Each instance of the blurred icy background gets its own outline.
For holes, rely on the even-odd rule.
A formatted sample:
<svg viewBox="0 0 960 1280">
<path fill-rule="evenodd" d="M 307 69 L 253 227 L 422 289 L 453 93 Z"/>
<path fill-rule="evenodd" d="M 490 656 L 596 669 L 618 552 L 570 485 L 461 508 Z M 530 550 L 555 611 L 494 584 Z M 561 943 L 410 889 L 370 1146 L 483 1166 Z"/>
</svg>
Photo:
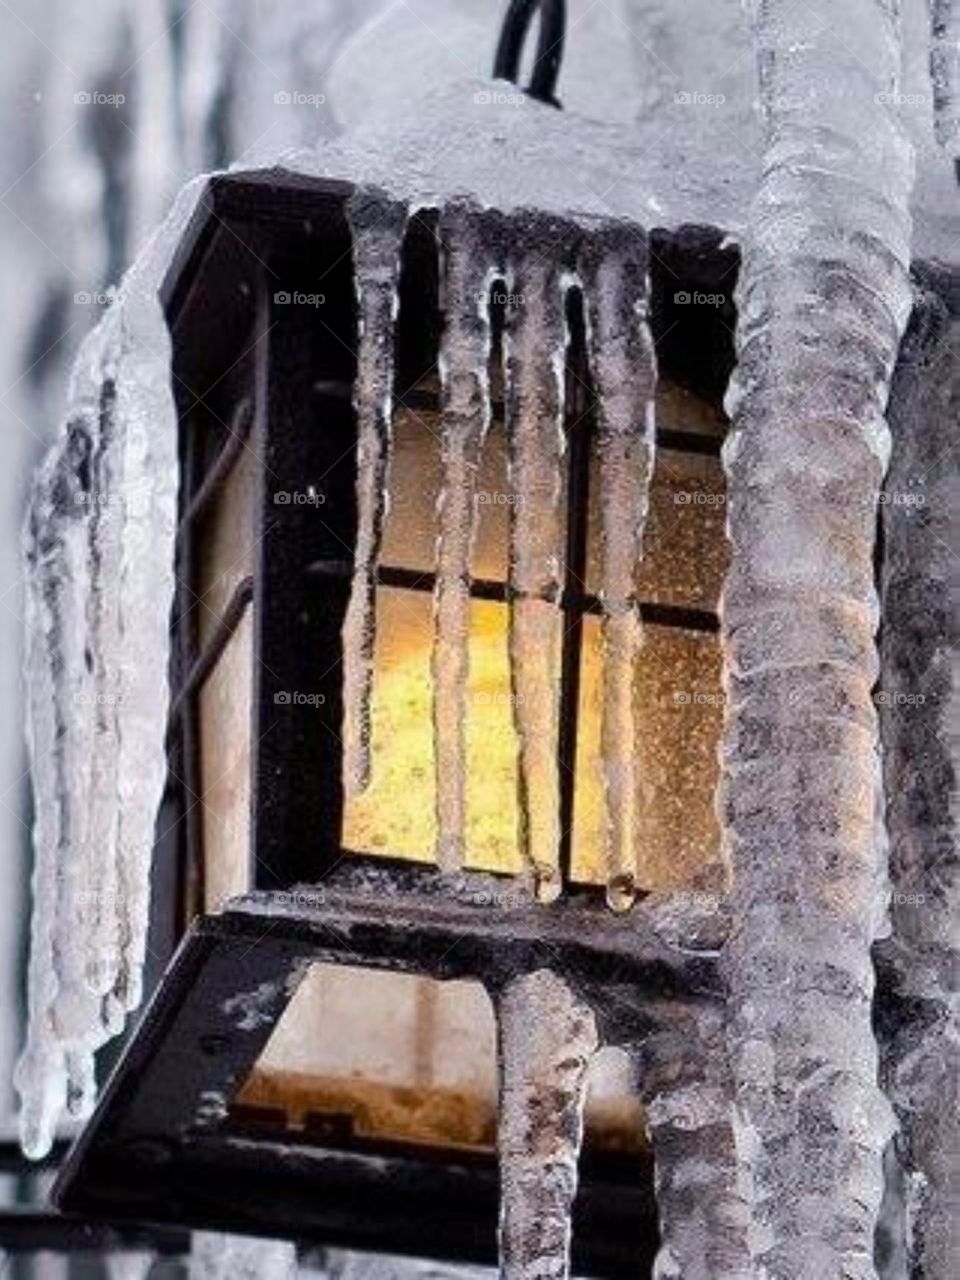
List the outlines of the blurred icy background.
<svg viewBox="0 0 960 1280">
<path fill-rule="evenodd" d="M 4 448 L 0 495 L 0 847 L 8 872 L 0 928 L 0 1111 L 8 1114 L 11 1065 L 20 1037 L 23 931 L 27 891 L 29 796 L 23 770 L 18 667 L 21 621 L 18 533 L 28 476 L 55 428 L 71 355 L 108 300 L 110 287 L 187 176 L 205 169 L 274 155 L 287 146 L 308 146 L 413 110 L 427 92 L 489 71 L 503 7 L 497 0 L 71 0 L 0 0 L 0 99 L 6 126 L 0 148 L 0 226 L 6 302 L 0 313 L 0 376 Z M 716 192 L 718 210 L 749 196 L 761 158 L 753 60 L 742 0 L 570 0 L 568 43 L 559 91 L 567 111 L 628 127 L 635 133 L 637 158 L 696 175 L 701 190 Z M 919 150 L 918 251 L 956 260 L 960 229 L 952 156 L 934 147 L 927 63 L 926 5 L 906 5 L 908 55 L 898 103 Z M 840 30 L 835 38 L 856 42 L 856 32 Z M 442 137 L 445 120 L 432 122 Z"/>
</svg>

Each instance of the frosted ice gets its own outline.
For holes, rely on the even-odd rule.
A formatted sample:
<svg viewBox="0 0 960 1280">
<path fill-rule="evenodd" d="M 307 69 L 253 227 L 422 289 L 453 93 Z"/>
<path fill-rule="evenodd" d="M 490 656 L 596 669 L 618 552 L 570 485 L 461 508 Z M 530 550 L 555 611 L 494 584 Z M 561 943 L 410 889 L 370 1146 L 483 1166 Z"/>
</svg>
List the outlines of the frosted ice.
<svg viewBox="0 0 960 1280">
<path fill-rule="evenodd" d="M 376 581 L 377 561 L 387 508 L 392 432 L 394 325 L 397 314 L 400 254 L 407 208 L 372 195 L 357 196 L 351 202 L 350 217 L 354 240 L 354 267 L 359 319 L 359 347 L 354 399 L 357 416 L 357 482 L 358 518 L 352 589 L 343 629 L 344 777 L 347 795 L 357 794 L 367 786 L 370 776 L 370 724 L 376 617 Z"/>
<path fill-rule="evenodd" d="M 501 1179 L 500 1258 L 502 1280 L 567 1280 L 570 1265 L 571 1211 L 576 1193 L 589 1064 L 599 1045 L 594 1013 L 557 974 L 544 969 L 512 979 L 500 994 L 498 1004 L 500 1095 L 498 1146 Z"/>
<path fill-rule="evenodd" d="M 189 1267 L 189 1280 L 297 1280 L 298 1274 L 297 1251 L 294 1245 L 285 1241 L 270 1240 L 212 1232 L 194 1232 Z"/>
<path fill-rule="evenodd" d="M 104 1259 L 108 1280 L 147 1280 L 157 1257 L 150 1251 L 125 1251 L 105 1254 Z"/>
<path fill-rule="evenodd" d="M 880 483 L 890 448 L 884 416 L 893 366 L 912 302 L 908 278 L 912 155 L 895 110 L 900 52 L 895 9 L 887 0 L 849 0 L 842 8 L 823 0 L 796 8 L 785 0 L 752 5 L 767 135 L 762 181 L 753 201 L 738 292 L 738 364 L 729 401 L 735 429 L 725 448 L 731 561 L 723 598 L 727 719 L 723 748 L 722 820 L 735 882 L 733 934 L 726 955 L 730 976 L 730 1038 L 740 1163 L 751 1197 L 753 1266 L 770 1276 L 842 1275 L 852 1280 L 874 1280 L 873 1238 L 882 1191 L 882 1154 L 892 1129 L 890 1108 L 877 1086 L 877 1051 L 871 1023 L 876 889 L 884 852 L 877 828 L 878 742 L 871 688 L 877 673 L 873 548 Z"/>
<path fill-rule="evenodd" d="M 638 728 L 634 707 L 634 668 L 642 634 L 635 593 L 635 578 L 640 559 L 654 453 L 655 352 L 646 314 L 647 275 L 646 247 L 636 231 L 616 225 L 585 237 L 580 269 L 585 289 L 589 358 L 597 396 L 599 484 L 604 499 L 601 505 L 601 583 L 603 666 L 601 728 L 605 812 L 604 835 L 608 903 L 617 910 L 630 906 L 634 898 L 638 846 L 638 783 L 635 746 Z"/>
<path fill-rule="evenodd" d="M 154 825 L 166 771 L 164 736 L 177 485 L 176 414 L 172 391 L 170 340 L 156 289 L 201 188 L 189 186 L 122 284 L 118 300 L 85 343 L 74 374 L 65 428 L 38 475 L 25 536 L 27 567 L 26 727 L 35 800 L 34 922 L 28 983 L 28 1042 L 17 1071 L 23 1148 L 35 1157 L 48 1151 L 61 1112 L 83 1118 L 94 1103 L 93 1052 L 121 1028 L 125 1014 L 140 1003 Z"/>
<path fill-rule="evenodd" d="M 442 467 L 434 622 L 435 634 L 432 657 L 437 811 L 437 860 L 442 869 L 455 872 L 462 865 L 466 822 L 465 736 L 471 560 L 476 524 L 476 476 L 491 414 L 488 367 L 490 348 L 489 292 L 498 269 L 480 211 L 467 205 L 451 205 L 441 215 L 439 237 L 444 249 L 444 291 L 446 322 L 440 355 L 442 390 L 441 463 Z"/>
<path fill-rule="evenodd" d="M 562 507 L 564 443 L 563 426 L 563 365 L 566 346 L 564 281 L 558 246 L 569 229 L 547 217 L 533 216 L 514 229 L 508 265 L 509 292 L 517 301 L 509 311 L 506 339 L 506 415 L 510 483 L 514 501 L 510 510 L 509 583 L 511 596 L 509 643 L 514 723 L 518 732 L 521 816 L 520 844 L 525 866 L 534 873 L 539 898 L 547 902 L 558 895 L 561 888 L 558 861 L 560 838 L 558 756 L 559 728 L 559 681 L 563 619 L 559 606 L 563 582 L 565 523 Z"/>
</svg>

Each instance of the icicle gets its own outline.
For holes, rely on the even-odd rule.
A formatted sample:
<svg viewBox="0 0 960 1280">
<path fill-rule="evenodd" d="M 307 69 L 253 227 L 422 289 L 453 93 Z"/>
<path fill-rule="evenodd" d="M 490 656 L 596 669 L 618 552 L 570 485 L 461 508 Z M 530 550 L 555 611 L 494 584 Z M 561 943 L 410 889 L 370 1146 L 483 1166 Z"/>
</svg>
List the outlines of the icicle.
<svg viewBox="0 0 960 1280">
<path fill-rule="evenodd" d="M 930 69 L 933 90 L 934 128 L 937 142 L 944 147 L 960 148 L 960 9 L 954 0 L 929 0 L 931 24 Z"/>
<path fill-rule="evenodd" d="M 211 1232 L 193 1232 L 189 1269 L 190 1280 L 297 1280 L 298 1272 L 297 1251 L 295 1245 L 284 1241 L 270 1240 Z"/>
<path fill-rule="evenodd" d="M 856 50 L 836 36 L 839 15 L 834 0 L 812 0 L 799 9 L 786 0 L 766 0 L 752 6 L 767 130 L 763 177 L 752 207 L 738 289 L 738 364 L 729 404 L 735 427 L 724 448 L 731 561 L 723 596 L 726 705 L 721 820 L 734 880 L 732 937 L 723 954 L 729 975 L 730 1042 L 738 1149 L 751 1198 L 753 1267 L 757 1274 L 874 1280 L 873 1235 L 882 1194 L 882 1155 L 893 1127 L 890 1107 L 877 1085 L 877 1048 L 871 1021 L 877 882 L 883 868 L 877 829 L 878 744 L 871 688 L 877 676 L 874 538 L 881 479 L 890 449 L 884 413 L 891 374 L 913 300 L 908 280 L 912 155 L 888 98 L 899 74 L 899 34 L 890 0 L 846 0 L 842 29 L 857 33 Z"/>
<path fill-rule="evenodd" d="M 433 676 L 437 822 L 437 862 L 444 871 L 459 870 L 463 860 L 466 817 L 465 713 L 469 657 L 469 625 L 471 560 L 476 524 L 476 476 L 490 419 L 488 362 L 490 351 L 489 291 L 497 272 L 491 261 L 492 250 L 484 231 L 483 214 L 467 205 L 447 207 L 440 223 L 440 240 L 445 247 L 444 280 L 446 324 L 439 361 L 443 387 L 442 452 L 442 483 L 438 512 L 439 526 L 432 668 Z"/>
<path fill-rule="evenodd" d="M 82 621 L 90 589 L 86 522 L 87 478 L 99 425 L 103 359 L 103 330 L 89 336 L 78 358 L 71 390 L 72 409 L 64 438 L 47 459 L 39 475 L 27 530 L 25 553 L 27 563 L 25 685 L 28 697 L 26 727 L 34 800 L 33 928 L 28 978 L 29 1042 L 17 1068 L 15 1083 L 22 1097 L 21 1130 L 24 1149 L 30 1156 L 44 1155 L 52 1143 L 56 1121 L 67 1100 L 67 1063 L 62 1031 L 55 1019 L 55 1006 L 62 990 L 75 991 L 75 973 L 70 972 L 71 945 L 82 945 L 78 918 L 69 919 L 71 896 L 77 910 L 81 894 L 84 806 L 71 804 L 71 797 L 88 792 L 93 720 L 82 708 L 93 704 L 93 682 L 82 652 Z M 89 1024 L 98 1021 L 91 994 L 82 988 L 76 1016 Z"/>
<path fill-rule="evenodd" d="M 358 428 L 357 470 L 358 520 L 352 591 L 344 624 L 343 727 L 345 790 L 353 796 L 367 787 L 370 776 L 370 724 L 376 617 L 376 579 L 378 554 L 389 501 L 388 489 L 392 434 L 394 327 L 397 314 L 400 256 L 407 214 L 405 206 L 370 195 L 351 201 L 350 218 L 354 239 L 354 267 L 359 319 L 359 351 L 354 395 Z"/>
<path fill-rule="evenodd" d="M 604 830 L 608 904 L 617 911 L 631 906 L 635 895 L 639 837 L 636 759 L 637 725 L 634 710 L 634 676 L 636 656 L 641 643 L 641 628 L 634 588 L 648 506 L 654 453 L 655 353 L 646 315 L 647 272 L 646 249 L 637 232 L 618 225 L 586 235 L 581 253 L 581 272 L 584 282 L 590 363 L 598 401 L 598 444 L 602 526 L 601 581 L 603 667 L 601 736 L 604 777 Z"/>
<path fill-rule="evenodd" d="M 900 1195 L 908 1258 L 905 1274 L 937 1279 L 960 1272 L 960 993 L 960 859 L 957 836 L 957 771 L 960 616 L 955 555 L 960 536 L 960 326 L 949 297 L 928 287 L 918 291 L 911 326 L 903 348 L 889 407 L 894 445 L 881 513 L 883 525 L 881 673 L 878 698 L 891 851 L 889 908 L 891 932 L 880 953 L 886 984 L 896 994 L 887 1007 L 908 1010 L 910 1015 L 880 1020 L 884 1084 L 901 1124 L 895 1142 L 902 1180 Z"/>
<path fill-rule="evenodd" d="M 558 857 L 560 842 L 558 757 L 560 668 L 563 619 L 559 604 L 562 588 L 565 524 L 561 503 L 563 487 L 563 371 L 566 345 L 564 299 L 557 247 L 566 230 L 549 218 L 524 213 L 512 230 L 510 292 L 515 296 L 506 337 L 506 414 L 509 445 L 509 471 L 514 500 L 511 510 L 509 572 L 511 602 L 509 640 L 514 720 L 519 738 L 521 848 L 525 864 L 534 876 L 540 901 L 554 900 L 561 891 Z"/>
<path fill-rule="evenodd" d="M 80 351 L 73 379 L 66 430 L 40 470 L 27 526 L 26 728 L 35 801 L 33 925 L 28 990 L 29 1018 L 27 1045 L 17 1069 L 23 1149 L 36 1158 L 48 1151 L 61 1112 L 83 1119 L 95 1101 L 94 1051 L 122 1028 L 124 1015 L 140 1001 L 140 975 L 145 949 L 154 825 L 166 774 L 165 740 L 169 630 L 177 485 L 177 416 L 172 394 L 170 338 L 156 290 L 201 188 L 187 187 L 173 213 L 129 273 L 117 301 Z"/>
<path fill-rule="evenodd" d="M 108 1280 L 148 1280 L 157 1256 L 153 1253 L 145 1250 L 116 1252 L 104 1255 L 104 1259 Z"/>
<path fill-rule="evenodd" d="M 748 1243 L 750 1223 L 749 1203 L 740 1179 L 733 1121 L 733 1098 L 725 1045 L 726 1015 L 721 1004 L 677 1005 L 642 1045 L 639 1057 L 639 1076 L 654 1159 L 660 1243 L 653 1274 L 654 1280 L 742 1280 L 752 1274 Z"/>
<path fill-rule="evenodd" d="M 561 978 L 547 969 L 513 978 L 500 994 L 498 1005 L 500 1089 L 498 1146 L 501 1184 L 500 1244 L 501 1280 L 565 1280 L 569 1275 L 572 1206 L 576 1194 L 588 1068 L 599 1042 L 593 1011 L 578 998 Z"/>
</svg>

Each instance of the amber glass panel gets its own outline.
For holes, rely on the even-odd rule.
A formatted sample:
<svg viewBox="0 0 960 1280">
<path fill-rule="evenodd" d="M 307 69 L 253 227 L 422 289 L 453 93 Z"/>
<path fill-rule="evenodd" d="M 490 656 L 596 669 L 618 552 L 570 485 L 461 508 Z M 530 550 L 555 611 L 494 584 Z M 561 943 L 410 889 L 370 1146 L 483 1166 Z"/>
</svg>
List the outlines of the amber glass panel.
<svg viewBox="0 0 960 1280">
<path fill-rule="evenodd" d="M 241 621 L 200 692 L 199 709 L 203 728 L 200 758 L 201 823 L 204 855 L 204 894 L 206 911 L 218 911 L 226 899 L 250 890 L 250 841 L 252 686 L 252 607 L 248 607 Z"/>
<path fill-rule="evenodd" d="M 346 965 L 312 965 L 235 1102 L 280 1109 L 295 1128 L 325 1120 L 338 1135 L 360 1138 L 383 1137 L 445 1146 L 490 1147 L 494 1143 L 496 1106 L 496 1032 L 490 1001 L 481 985 L 466 981 L 439 982 L 425 978 Z"/>
<path fill-rule="evenodd" d="M 383 587 L 377 593 L 377 636 L 372 711 L 372 767 L 370 784 L 362 794 L 347 801 L 344 823 L 344 845 L 355 850 L 432 861 L 436 834 L 431 668 L 433 609 L 431 594 Z M 507 608 L 499 603 L 475 600 L 471 603 L 470 670 L 466 706 L 467 746 L 467 866 L 492 870 L 517 871 L 517 820 L 516 737 L 513 729 L 507 652 Z"/>
<path fill-rule="evenodd" d="M 638 733 L 636 749 L 640 819 L 638 838 L 638 882 L 641 889 L 688 887 L 698 874 L 719 861 L 719 835 L 713 804 L 723 697 L 720 682 L 720 645 L 716 635 L 648 624 L 644 630 L 644 643 L 637 662 L 634 687 Z M 572 867 L 575 880 L 596 880 L 603 829 L 602 760 L 600 752 L 601 644 L 599 619 L 585 619 L 575 795 Z"/>
<path fill-rule="evenodd" d="M 251 445 L 241 449 L 213 504 L 199 522 L 196 533 L 197 567 L 196 596 L 192 603 L 200 647 L 206 643 L 224 612 L 238 584 L 254 572 L 256 542 L 257 477 L 260 464 Z"/>
<path fill-rule="evenodd" d="M 204 864 L 204 904 L 207 910 L 218 910 L 226 899 L 249 890 L 253 661 L 253 610 L 250 604 L 197 696 L 201 729 L 199 757 L 199 812 Z M 199 651 L 208 645 L 238 585 L 255 571 L 257 483 L 260 464 L 251 444 L 241 448 L 224 482 L 196 528 L 197 574 L 191 608 Z M 195 801 L 187 795 L 188 806 Z"/>
<path fill-rule="evenodd" d="M 328 1142 L 372 1139 L 485 1150 L 495 1147 L 497 1078 L 495 1021 L 490 1001 L 481 984 L 465 980 L 443 982 L 406 974 L 318 963 L 310 967 L 255 1067 L 234 1100 L 234 1106 L 256 1107 L 261 1123 L 272 1110 L 279 1126 L 325 1134 Z M 644 1121 L 629 1060 L 624 1052 L 609 1048 L 597 1054 L 589 1068 L 585 1147 L 634 1152 L 644 1145 Z"/>
<path fill-rule="evenodd" d="M 436 412 L 401 410 L 394 415 L 389 509 L 384 528 L 380 563 L 430 573 L 436 570 L 436 541 L 439 530 L 437 507 L 441 489 L 440 440 L 440 418 Z M 504 580 L 507 572 L 507 544 L 510 503 L 507 475 L 507 451 L 503 421 L 492 421 L 485 441 L 476 478 L 477 520 L 471 571 L 478 578 Z"/>
</svg>

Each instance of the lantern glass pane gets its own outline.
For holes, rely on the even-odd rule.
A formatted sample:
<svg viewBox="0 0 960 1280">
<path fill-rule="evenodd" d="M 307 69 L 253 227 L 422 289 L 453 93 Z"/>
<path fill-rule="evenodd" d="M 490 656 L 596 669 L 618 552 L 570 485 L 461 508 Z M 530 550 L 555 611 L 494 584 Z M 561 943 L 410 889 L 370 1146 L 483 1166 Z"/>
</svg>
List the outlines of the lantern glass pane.
<svg viewBox="0 0 960 1280">
<path fill-rule="evenodd" d="M 492 1149 L 495 1141 L 496 1107 L 496 1032 L 491 1002 L 480 983 L 468 981 L 441 982 L 428 978 L 349 965 L 312 964 L 235 1103 L 281 1111 L 288 1126 L 322 1132 L 325 1128 L 341 1140 L 383 1138 L 430 1145 Z"/>
<path fill-rule="evenodd" d="M 393 446 L 389 487 L 390 503 L 384 526 L 380 558 L 381 564 L 432 573 L 436 570 L 436 548 L 439 531 L 438 508 L 441 487 L 440 440 L 440 416 L 434 409 L 400 410 L 393 417 Z M 506 437 L 503 422 L 499 418 L 490 424 L 476 477 L 477 520 L 471 570 L 476 578 L 502 581 L 506 578 L 509 516 Z"/>
<path fill-rule="evenodd" d="M 728 556 L 725 534 L 725 481 L 720 459 L 713 455 L 682 450 L 658 443 L 643 540 L 643 556 L 636 578 L 637 597 L 644 601 L 716 610 Z M 662 432 L 683 432 L 706 440 L 723 438 L 724 425 L 716 411 L 708 403 L 671 384 L 664 384 L 657 393 L 657 428 Z M 599 590 L 603 499 L 600 471 L 595 449 L 591 457 L 589 529 L 587 556 L 586 591 L 596 594 Z"/>
<path fill-rule="evenodd" d="M 347 799 L 342 843 L 354 851 L 432 861 L 437 831 L 431 668 L 433 605 L 431 593 L 379 587 L 377 594 L 377 622 L 372 705 L 372 763 L 370 783 L 361 794 Z M 516 737 L 512 722 L 507 645 L 508 610 L 501 603 L 473 600 L 470 611 L 470 673 L 466 704 L 467 788 L 466 865 L 470 868 L 511 872 L 518 871 Z"/>
<path fill-rule="evenodd" d="M 200 807 L 204 862 L 204 899 L 206 911 L 219 911 L 225 900 L 250 890 L 251 742 L 253 673 L 253 610 L 249 605 L 199 694 L 199 709 L 203 730 L 200 754 Z"/>
<path fill-rule="evenodd" d="M 702 871 L 719 862 L 719 833 L 714 810 L 714 793 L 718 772 L 717 756 L 723 709 L 720 644 L 717 634 L 646 624 L 635 670 L 634 693 L 638 730 L 635 752 L 639 814 L 638 847 L 638 885 L 646 890 L 688 887 Z M 593 616 L 584 620 L 572 857 L 573 878 L 578 881 L 596 880 L 603 834 L 603 764 L 600 731 L 602 652 L 600 620 Z"/>
<path fill-rule="evenodd" d="M 199 520 L 196 532 L 197 562 L 195 596 L 191 602 L 199 649 L 203 648 L 213 633 L 238 585 L 255 572 L 257 539 L 256 524 L 259 460 L 248 444 L 242 448 L 210 507 Z"/>
<path fill-rule="evenodd" d="M 374 1140 L 493 1152 L 496 1142 L 496 1103 L 498 1084 L 495 1017 L 489 997 L 480 982 L 465 980 L 444 981 L 357 965 L 311 964 L 253 1069 L 233 1101 L 234 1108 L 255 1107 L 261 1124 L 274 1112 L 278 1125 L 344 1144 Z M 638 1152 L 646 1145 L 644 1114 L 637 1095 L 634 1069 L 625 1051 L 608 1046 L 593 1057 L 588 1076 L 584 1147 L 589 1152 Z"/>
</svg>

